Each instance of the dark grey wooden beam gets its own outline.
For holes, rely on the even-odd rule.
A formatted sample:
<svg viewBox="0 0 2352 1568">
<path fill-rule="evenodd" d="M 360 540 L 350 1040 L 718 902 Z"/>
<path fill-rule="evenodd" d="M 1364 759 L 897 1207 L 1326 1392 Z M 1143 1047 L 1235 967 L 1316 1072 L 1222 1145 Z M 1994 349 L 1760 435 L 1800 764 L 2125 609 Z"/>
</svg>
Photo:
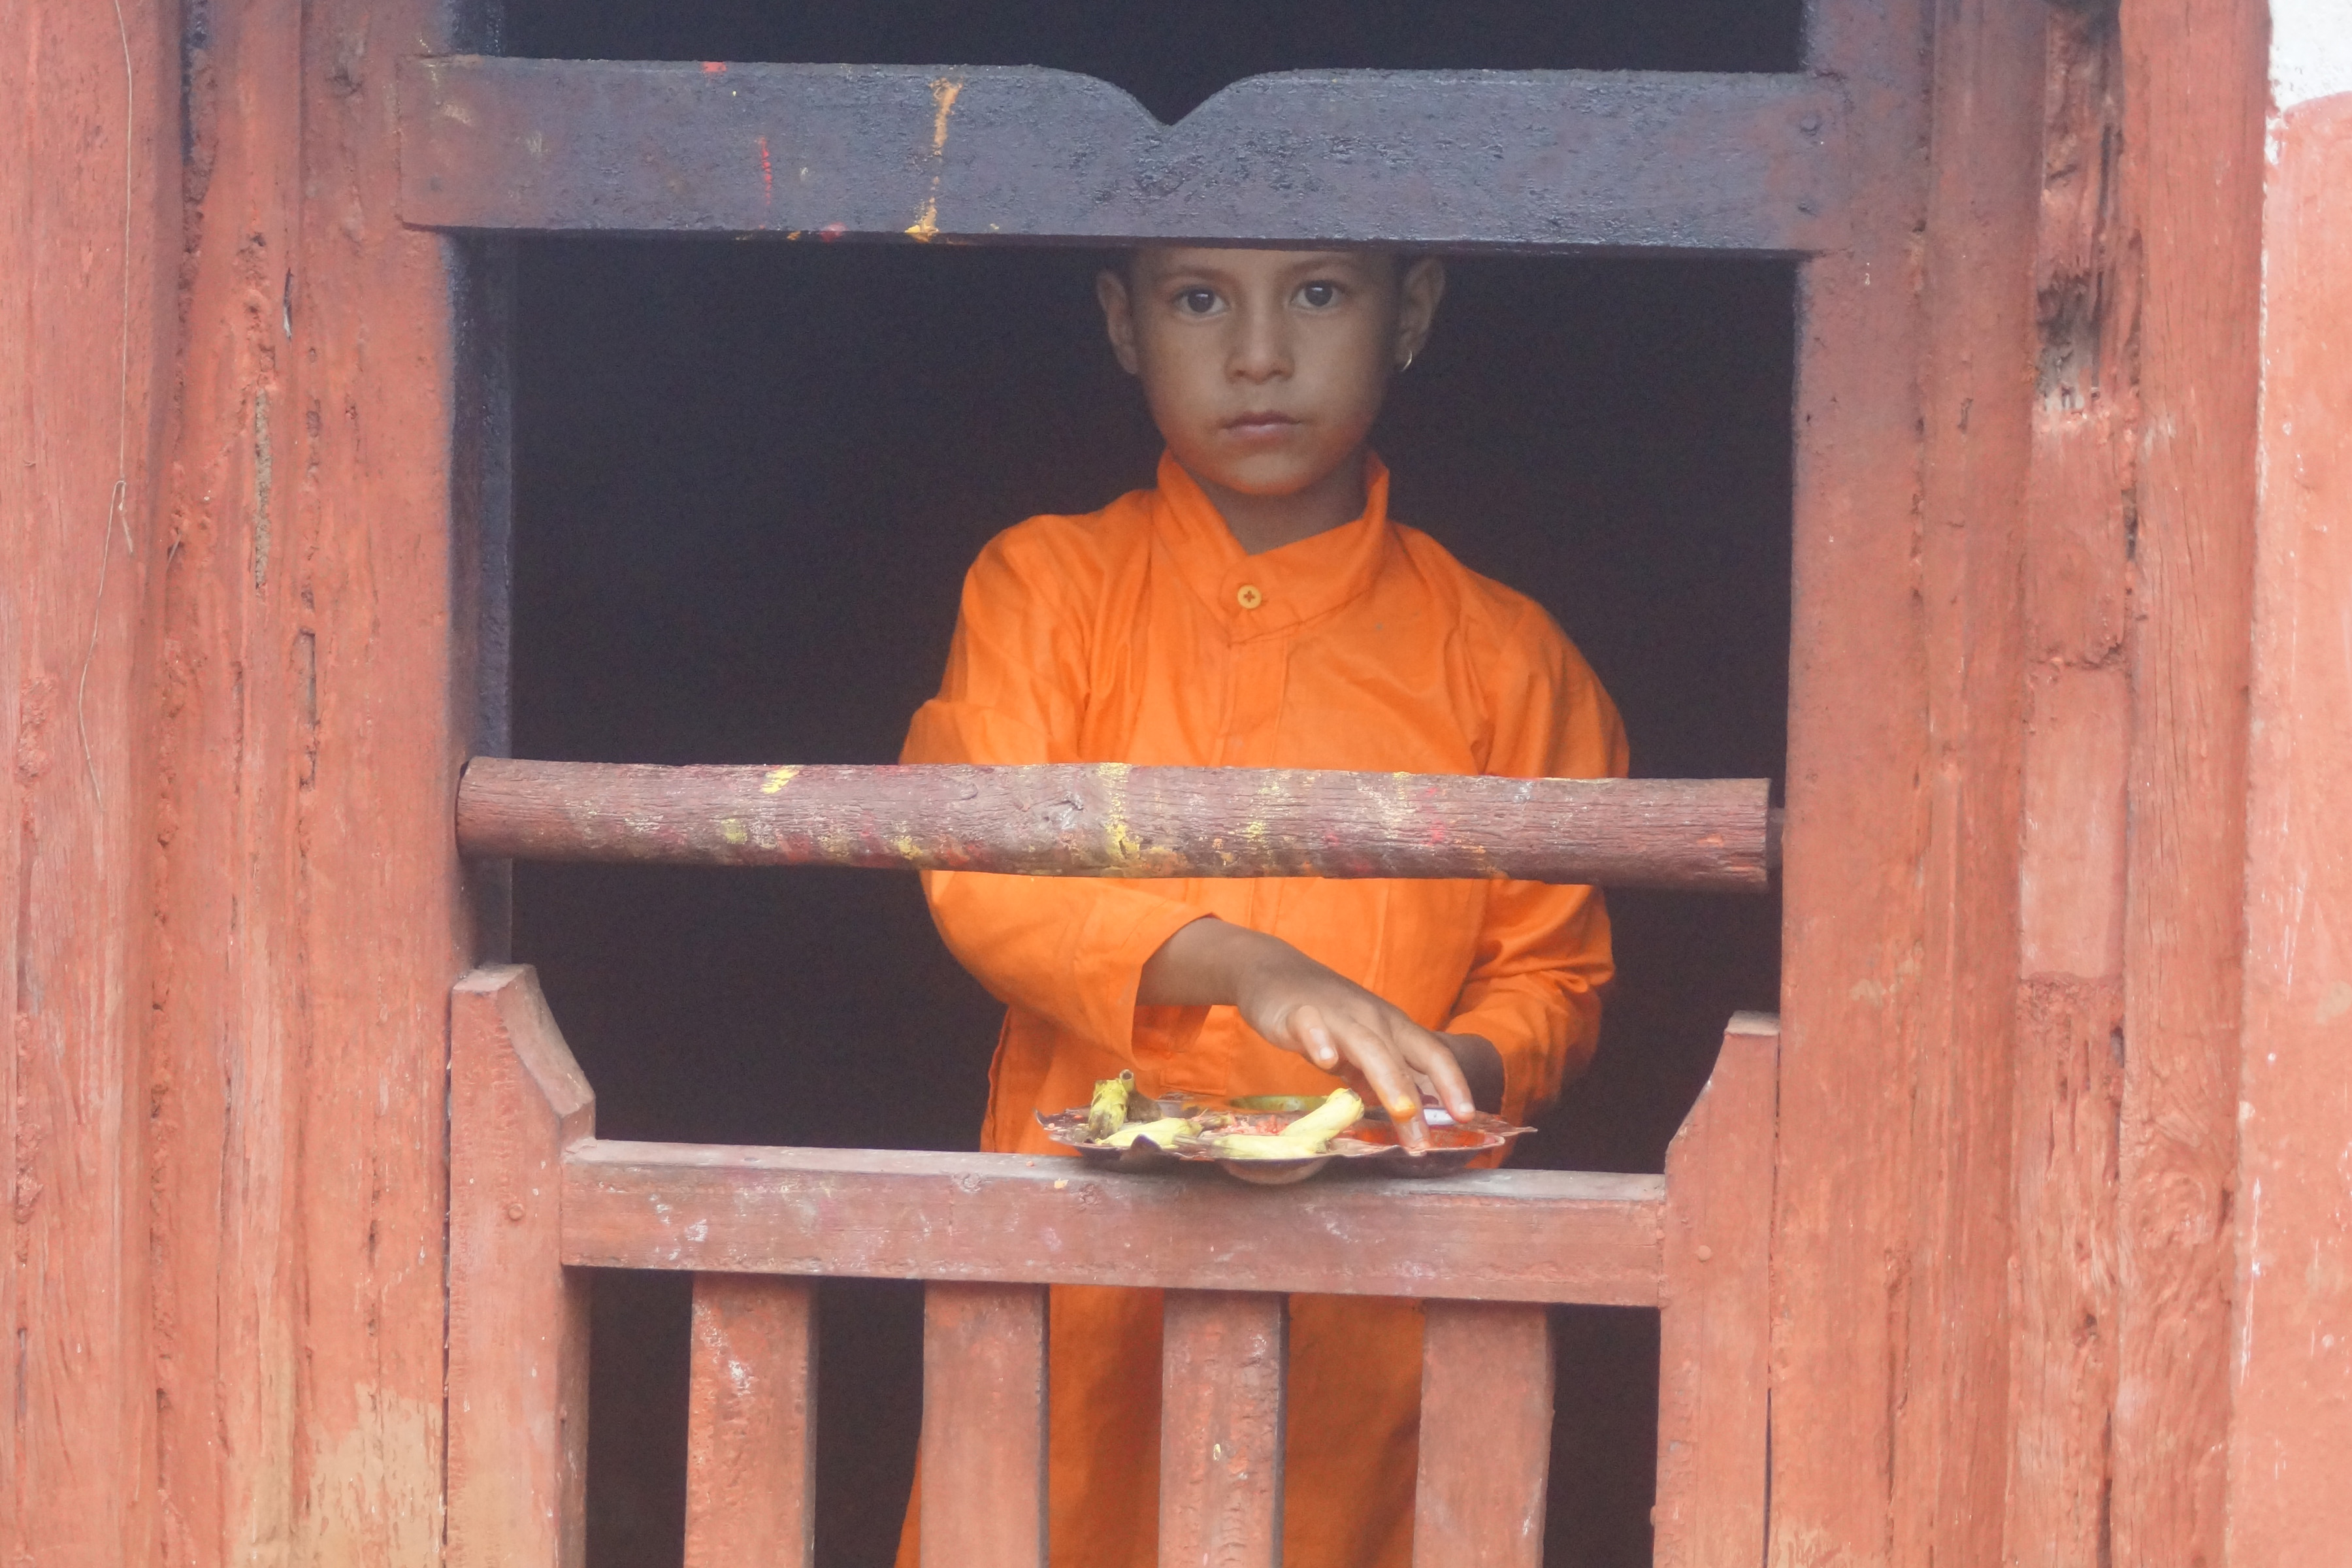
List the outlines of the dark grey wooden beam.
<svg viewBox="0 0 2352 1568">
<path fill-rule="evenodd" d="M 1861 142 L 1835 83 L 1805 76 L 1567 72 L 1298 72 L 1255 78 L 1229 86 L 1174 127 L 1161 125 L 1122 90 L 1086 76 L 1042 68 L 581 62 L 457 57 L 405 60 L 400 82 L 401 216 L 408 224 L 444 230 L 1010 241 L 1393 242 L 1455 247 L 1801 256 L 1843 245 L 1843 214 L 1862 170 Z"/>
</svg>

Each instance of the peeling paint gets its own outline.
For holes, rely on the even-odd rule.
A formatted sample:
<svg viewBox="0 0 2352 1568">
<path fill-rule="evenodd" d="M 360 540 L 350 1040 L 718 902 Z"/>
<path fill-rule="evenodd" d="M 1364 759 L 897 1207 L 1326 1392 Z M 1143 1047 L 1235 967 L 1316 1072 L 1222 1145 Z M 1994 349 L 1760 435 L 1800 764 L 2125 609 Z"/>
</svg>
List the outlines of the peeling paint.
<svg viewBox="0 0 2352 1568">
<path fill-rule="evenodd" d="M 252 555 L 252 580 L 256 590 L 266 586 L 271 542 L 270 504 L 272 497 L 274 468 L 270 437 L 268 395 L 265 388 L 255 392 L 253 427 L 255 520 Z"/>
<path fill-rule="evenodd" d="M 931 151 L 934 167 L 930 190 L 919 216 L 904 232 L 919 242 L 928 242 L 938 234 L 937 214 L 943 173 L 943 162 L 950 118 L 964 84 L 956 78 L 940 78 L 929 84 L 936 106 Z"/>
</svg>

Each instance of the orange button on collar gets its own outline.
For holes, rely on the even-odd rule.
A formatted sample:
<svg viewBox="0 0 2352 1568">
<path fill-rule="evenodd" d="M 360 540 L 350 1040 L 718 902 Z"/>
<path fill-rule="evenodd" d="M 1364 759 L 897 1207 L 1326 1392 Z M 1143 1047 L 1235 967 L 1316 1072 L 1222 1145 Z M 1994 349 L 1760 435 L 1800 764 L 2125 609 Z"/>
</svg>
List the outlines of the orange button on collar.
<svg viewBox="0 0 2352 1568">
<path fill-rule="evenodd" d="M 1236 594 L 1236 601 L 1243 610 L 1255 610 L 1264 603 L 1264 595 L 1256 585 L 1244 584 L 1239 587 Z"/>
</svg>

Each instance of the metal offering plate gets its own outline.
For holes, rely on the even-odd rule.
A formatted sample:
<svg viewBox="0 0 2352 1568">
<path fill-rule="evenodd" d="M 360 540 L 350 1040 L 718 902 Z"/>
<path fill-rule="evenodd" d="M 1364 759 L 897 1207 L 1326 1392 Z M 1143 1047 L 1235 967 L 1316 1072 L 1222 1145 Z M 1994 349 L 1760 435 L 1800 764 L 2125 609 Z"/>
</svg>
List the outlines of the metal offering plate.
<svg viewBox="0 0 2352 1568">
<path fill-rule="evenodd" d="M 1165 1172 L 1184 1164 L 1214 1164 L 1239 1180 L 1260 1185 L 1286 1185 L 1308 1179 L 1338 1162 L 1349 1169 L 1386 1175 L 1432 1177 L 1454 1174 L 1530 1130 L 1484 1113 L 1458 1122 L 1438 1110 L 1429 1115 L 1430 1149 L 1417 1155 L 1403 1149 L 1386 1113 L 1377 1110 L 1334 1138 L 1324 1152 L 1294 1159 L 1229 1157 L 1214 1152 L 1216 1140 L 1231 1133 L 1275 1134 L 1321 1102 L 1321 1097 L 1265 1096 L 1213 1100 L 1171 1095 L 1152 1103 L 1155 1117 L 1130 1117 L 1132 1121 L 1182 1117 L 1200 1120 L 1201 1130 L 1167 1149 L 1141 1137 L 1123 1150 L 1097 1141 L 1087 1131 L 1087 1107 L 1035 1116 L 1053 1142 L 1074 1150 L 1091 1165 L 1129 1172 Z"/>
</svg>

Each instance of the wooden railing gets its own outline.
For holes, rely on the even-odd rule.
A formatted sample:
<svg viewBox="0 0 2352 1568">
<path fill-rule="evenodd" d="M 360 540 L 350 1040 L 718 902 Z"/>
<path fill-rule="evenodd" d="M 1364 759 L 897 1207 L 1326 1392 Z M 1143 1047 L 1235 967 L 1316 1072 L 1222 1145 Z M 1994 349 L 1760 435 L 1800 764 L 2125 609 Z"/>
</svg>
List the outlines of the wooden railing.
<svg viewBox="0 0 2352 1568">
<path fill-rule="evenodd" d="M 482 757 L 469 763 L 459 785 L 455 825 L 460 849 L 479 858 L 710 865 L 822 865 L 1123 878 L 1488 878 L 1738 892 L 1764 890 L 1779 845 L 1767 780 L 1568 779 L 1084 763 L 1027 766 L 682 766 L 549 762 Z"/>
<path fill-rule="evenodd" d="M 1038 1568 L 1045 1555 L 1046 1286 L 1068 1283 L 1165 1288 L 1160 1561 L 1271 1565 L 1279 1560 L 1286 1293 L 1407 1296 L 1426 1301 L 1414 1562 L 1420 1568 L 1531 1568 L 1539 1563 L 1553 1392 L 1547 1306 L 1574 1302 L 1655 1307 L 1663 1313 L 1656 1563 L 1685 1568 L 1763 1560 L 1768 1291 L 1778 1036 L 1769 1016 L 1735 1017 L 1712 1077 L 1670 1148 L 1664 1177 L 1502 1170 L 1437 1180 L 1341 1180 L 1266 1191 L 1223 1180 L 1108 1173 L 1058 1158 L 622 1142 L 594 1137 L 593 1098 L 527 967 L 469 974 L 453 993 L 448 1454 L 450 1561 L 466 1568 L 576 1568 L 583 1560 L 588 1319 L 582 1270 L 594 1267 L 693 1271 L 687 1568 L 813 1562 L 814 1279 L 830 1275 L 926 1279 L 921 1542 L 931 1568 Z"/>
</svg>

